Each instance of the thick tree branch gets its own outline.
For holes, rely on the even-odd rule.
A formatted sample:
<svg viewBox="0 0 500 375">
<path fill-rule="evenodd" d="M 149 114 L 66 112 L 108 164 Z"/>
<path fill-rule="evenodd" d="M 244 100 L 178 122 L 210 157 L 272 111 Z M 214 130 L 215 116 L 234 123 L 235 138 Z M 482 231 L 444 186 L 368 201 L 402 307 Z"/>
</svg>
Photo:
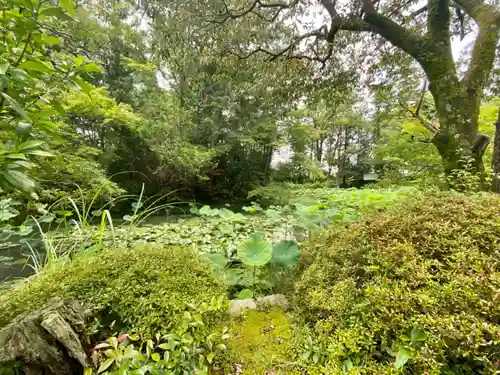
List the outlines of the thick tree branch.
<svg viewBox="0 0 500 375">
<path fill-rule="evenodd" d="M 500 27 L 500 12 L 497 7 L 493 5 L 487 4 L 482 0 L 454 0 L 454 2 L 460 6 L 465 12 L 477 22 L 480 27 L 484 20 L 485 21 L 489 22 L 493 19 L 496 19 L 496 25 Z"/>
<path fill-rule="evenodd" d="M 325 26 L 307 33 L 303 34 L 296 37 L 285 47 L 279 50 L 273 50 L 268 48 L 260 47 L 248 52 L 240 54 L 229 51 L 241 59 L 246 59 L 256 54 L 261 53 L 268 55 L 268 60 L 273 61 L 281 57 L 300 59 L 306 59 L 312 61 L 316 61 L 320 62 L 324 65 L 332 55 L 333 51 L 333 44 L 328 41 L 328 34 Z M 319 41 L 323 41 L 328 43 L 326 52 L 322 57 L 317 50 L 313 47 L 314 56 L 310 56 L 305 53 L 296 53 L 295 48 L 303 41 L 314 37 L 315 39 L 314 43 L 316 46 Z"/>
<path fill-rule="evenodd" d="M 428 0 L 427 5 L 427 33 L 434 43 L 439 43 L 439 48 L 441 49 L 446 48 L 451 56 L 450 24 L 451 15 L 450 10 L 450 0 Z"/>
<path fill-rule="evenodd" d="M 496 47 L 499 39 L 500 17 L 500 11 L 497 7 L 487 4 L 480 0 L 455 0 L 467 13 L 471 17 L 476 21 L 479 29 L 474 45 L 471 58 L 467 72 L 462 82 L 465 84 L 470 95 L 483 89 L 487 83 L 489 74 L 493 66 L 496 52 Z"/>
<path fill-rule="evenodd" d="M 338 15 L 338 14 L 335 8 L 335 5 L 332 0 L 321 0 L 321 3 L 323 6 L 327 11 L 332 19 L 336 18 Z"/>
<path fill-rule="evenodd" d="M 381 36 L 395 46 L 398 47 L 418 60 L 421 59 L 422 52 L 421 45 L 423 41 L 420 36 L 408 30 L 384 15 L 378 13 L 374 5 L 371 0 L 362 0 L 362 7 L 364 14 L 363 20 L 371 26 L 370 31 L 374 32 Z"/>
<path fill-rule="evenodd" d="M 212 20 L 211 22 L 215 23 L 222 24 L 231 19 L 238 19 L 243 17 L 251 13 L 256 14 L 261 18 L 265 17 L 258 13 L 258 10 L 269 9 L 276 9 L 277 13 L 273 15 L 270 21 L 274 21 L 278 16 L 281 11 L 285 9 L 289 9 L 293 7 L 297 4 L 299 0 L 293 0 L 290 2 L 271 2 L 267 3 L 260 0 L 256 0 L 245 9 L 241 11 L 237 11 L 231 10 L 228 4 L 224 1 L 222 1 L 224 8 L 223 14 L 218 15 L 223 18 L 219 20 Z"/>
<path fill-rule="evenodd" d="M 427 12 L 428 6 L 429 5 L 425 5 L 420 8 L 414 11 L 409 15 L 413 18 L 414 18 L 423 13 Z"/>
</svg>

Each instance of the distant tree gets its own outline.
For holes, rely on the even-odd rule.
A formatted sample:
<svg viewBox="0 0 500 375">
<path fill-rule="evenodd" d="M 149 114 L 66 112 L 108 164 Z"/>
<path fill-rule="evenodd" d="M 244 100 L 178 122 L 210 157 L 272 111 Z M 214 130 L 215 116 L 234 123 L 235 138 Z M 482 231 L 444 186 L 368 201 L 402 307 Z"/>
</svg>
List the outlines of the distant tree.
<svg viewBox="0 0 500 375">
<path fill-rule="evenodd" d="M 334 59 L 334 48 L 337 36 L 341 31 L 374 33 L 392 44 L 396 49 L 410 55 L 423 69 L 429 82 L 429 88 L 435 103 L 439 125 L 426 124 L 433 134 L 433 142 L 441 156 L 445 170 L 449 175 L 453 170 L 468 168 L 477 172 L 483 172 L 483 156 L 490 139 L 478 131 L 478 120 L 480 104 L 494 63 L 500 28 L 500 7 L 483 0 L 430 0 L 418 9 L 419 1 L 369 0 L 340 3 L 332 0 L 244 1 L 207 0 L 198 3 L 198 9 L 205 13 L 205 19 L 213 24 L 224 25 L 232 22 L 243 26 L 246 19 L 268 23 L 267 41 L 259 31 L 249 33 L 256 41 L 234 40 L 235 53 L 244 59 L 256 54 L 267 55 L 272 60 L 288 58 L 317 61 L 324 64 Z M 476 38 L 466 73 L 460 78 L 452 53 L 452 35 L 463 35 L 472 29 L 478 29 Z M 320 4 L 329 17 L 319 28 L 306 30 L 304 25 L 291 33 L 289 25 L 300 19 L 301 14 L 308 14 L 317 21 L 319 16 L 313 12 Z M 213 15 L 207 14 L 207 9 L 212 9 Z M 288 34 L 289 38 L 286 44 L 283 40 Z M 285 24 L 286 32 L 279 28 Z"/>
</svg>

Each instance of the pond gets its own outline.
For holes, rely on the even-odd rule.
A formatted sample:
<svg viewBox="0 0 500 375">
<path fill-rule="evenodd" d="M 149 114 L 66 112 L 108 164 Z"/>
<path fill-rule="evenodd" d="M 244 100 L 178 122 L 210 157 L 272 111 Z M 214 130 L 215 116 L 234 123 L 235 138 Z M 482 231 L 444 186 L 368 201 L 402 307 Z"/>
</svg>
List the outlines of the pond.
<svg viewBox="0 0 500 375">
<path fill-rule="evenodd" d="M 9 283 L 20 278 L 25 278 L 33 274 L 35 270 L 29 266 L 33 264 L 31 257 L 32 254 L 30 248 L 27 243 L 21 241 L 25 240 L 17 239 L 13 239 L 13 241 L 0 245 L 0 284 Z M 33 240 L 31 243 L 32 248 L 41 250 L 42 248 L 40 241 Z"/>
<path fill-rule="evenodd" d="M 16 280 L 25 278 L 34 274 L 33 263 L 33 252 L 38 256 L 43 256 L 44 252 L 44 247 L 39 235 L 33 235 L 28 239 L 25 237 L 11 237 L 8 241 L 0 245 L 0 285 L 8 285 Z M 182 218 L 189 217 L 184 215 L 174 215 L 162 216 L 152 216 L 145 220 L 141 225 L 158 225 L 175 222 Z M 113 222 L 117 226 L 124 220 L 117 220 Z"/>
</svg>

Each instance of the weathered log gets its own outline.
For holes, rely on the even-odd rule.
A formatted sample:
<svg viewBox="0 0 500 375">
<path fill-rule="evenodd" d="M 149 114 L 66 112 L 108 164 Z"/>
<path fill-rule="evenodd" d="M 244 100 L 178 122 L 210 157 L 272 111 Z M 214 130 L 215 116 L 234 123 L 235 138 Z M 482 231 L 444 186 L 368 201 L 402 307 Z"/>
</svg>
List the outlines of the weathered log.
<svg viewBox="0 0 500 375">
<path fill-rule="evenodd" d="M 89 367 L 89 362 L 81 341 L 86 319 L 91 313 L 75 301 L 63 301 L 59 299 L 52 299 L 42 308 L 19 316 L 8 325 L 0 331 L 0 364 L 15 361 L 21 364 L 22 371 L 28 375 L 37 374 L 64 375 L 81 373 L 83 367 Z"/>
</svg>

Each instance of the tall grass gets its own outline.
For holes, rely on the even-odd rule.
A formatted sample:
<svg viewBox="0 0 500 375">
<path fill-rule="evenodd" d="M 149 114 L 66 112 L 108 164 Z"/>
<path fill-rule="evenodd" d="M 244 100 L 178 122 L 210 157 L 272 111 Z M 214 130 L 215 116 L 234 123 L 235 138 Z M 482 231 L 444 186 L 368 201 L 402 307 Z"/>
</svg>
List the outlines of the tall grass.
<svg viewBox="0 0 500 375">
<path fill-rule="evenodd" d="M 71 247 L 64 248 L 65 241 L 62 239 L 56 240 L 49 235 L 48 235 L 43 231 L 39 222 L 36 218 L 33 218 L 35 224 L 41 237 L 42 243 L 44 248 L 44 252 L 39 252 L 33 249 L 33 248 L 27 241 L 26 243 L 31 253 L 27 258 L 25 265 L 31 268 L 37 276 L 39 274 L 44 270 L 54 268 L 68 262 L 73 251 L 72 251 Z"/>
<path fill-rule="evenodd" d="M 170 192 L 159 197 L 145 198 L 145 188 L 143 183 L 139 196 L 126 194 L 113 198 L 98 206 L 104 184 L 90 197 L 86 196 L 81 188 L 77 186 L 77 195 L 73 197 L 69 196 L 61 198 L 50 206 L 47 212 L 57 212 L 54 207 L 66 207 L 70 210 L 62 210 L 62 217 L 55 227 L 51 225 L 45 232 L 39 221 L 33 218 L 44 248 L 44 252 L 37 252 L 30 244 L 26 243 L 30 251 L 27 264 L 37 275 L 45 269 L 55 267 L 70 261 L 74 254 L 82 252 L 93 252 L 102 250 L 105 245 L 105 239 L 111 237 L 113 246 L 115 235 L 115 228 L 126 226 L 130 227 L 127 233 L 132 236 L 134 228 L 142 224 L 151 216 L 161 211 L 178 205 L 185 202 L 160 203 L 176 191 Z M 125 215 L 124 220 L 113 220 L 110 210 L 113 206 L 125 201 L 132 201 L 132 211 L 130 215 Z"/>
</svg>

